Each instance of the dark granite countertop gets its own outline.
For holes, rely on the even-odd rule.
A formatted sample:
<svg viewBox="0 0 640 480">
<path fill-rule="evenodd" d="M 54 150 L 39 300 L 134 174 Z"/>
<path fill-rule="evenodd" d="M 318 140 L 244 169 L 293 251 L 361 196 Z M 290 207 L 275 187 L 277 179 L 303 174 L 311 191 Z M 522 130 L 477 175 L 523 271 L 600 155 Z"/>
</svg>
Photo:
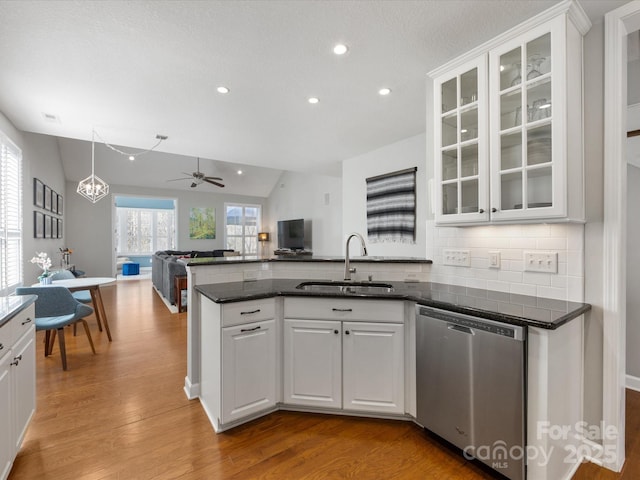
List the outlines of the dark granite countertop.
<svg viewBox="0 0 640 480">
<path fill-rule="evenodd" d="M 547 329 L 554 329 L 590 310 L 592 305 L 583 303 L 571 302 L 450 285 L 426 282 L 384 282 L 393 285 L 393 291 L 380 293 L 327 292 L 307 291 L 295 288 L 301 283 L 314 280 L 290 279 L 272 279 L 265 280 L 198 285 L 194 289 L 216 303 L 227 303 L 280 296 L 299 296 L 337 298 L 366 298 L 408 300 L 424 305 L 516 325 L 537 327 Z"/>
<path fill-rule="evenodd" d="M 252 256 L 207 257 L 186 258 L 178 259 L 178 261 L 188 266 L 221 265 L 228 264 L 249 263 L 272 262 L 327 262 L 344 263 L 344 257 L 301 255 L 283 255 L 270 257 Z M 367 256 L 350 258 L 350 262 L 379 263 L 410 263 L 431 264 L 433 260 L 415 257 L 400 257 Z"/>
<path fill-rule="evenodd" d="M 37 299 L 37 295 L 28 295 L 20 296 L 16 295 L 14 296 L 8 296 L 0 297 L 0 327 L 31 304 Z"/>
</svg>

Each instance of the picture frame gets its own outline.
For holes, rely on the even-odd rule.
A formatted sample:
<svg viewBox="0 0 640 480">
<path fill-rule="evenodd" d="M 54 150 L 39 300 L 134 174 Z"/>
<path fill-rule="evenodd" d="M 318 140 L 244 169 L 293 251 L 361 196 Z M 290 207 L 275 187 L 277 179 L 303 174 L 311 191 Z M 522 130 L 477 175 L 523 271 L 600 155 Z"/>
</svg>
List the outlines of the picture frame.
<svg viewBox="0 0 640 480">
<path fill-rule="evenodd" d="M 58 238 L 58 224 L 57 219 L 52 217 L 51 224 L 51 236 L 50 238 L 54 239 Z"/>
<path fill-rule="evenodd" d="M 189 238 L 194 240 L 211 239 L 216 239 L 215 208 L 209 207 L 193 207 L 190 209 L 189 224 Z"/>
<path fill-rule="evenodd" d="M 59 215 L 63 215 L 63 196 L 58 194 L 57 197 L 57 212 Z"/>
<path fill-rule="evenodd" d="M 44 238 L 44 214 L 38 211 L 34 211 L 34 238 Z"/>
<path fill-rule="evenodd" d="M 42 208 L 44 208 L 44 185 L 39 179 L 34 177 L 33 182 L 33 191 L 34 199 L 33 201 L 35 206 Z"/>
<path fill-rule="evenodd" d="M 63 238 L 63 220 L 61 219 L 57 219 L 57 238 Z"/>
<path fill-rule="evenodd" d="M 51 211 L 51 189 L 48 185 L 44 185 L 44 209 L 50 211 Z"/>
<path fill-rule="evenodd" d="M 57 192 L 51 190 L 51 212 L 56 214 L 58 213 L 57 208 Z"/>
<path fill-rule="evenodd" d="M 52 216 L 44 214 L 44 238 L 48 238 L 46 239 L 52 238 L 51 235 Z"/>
</svg>

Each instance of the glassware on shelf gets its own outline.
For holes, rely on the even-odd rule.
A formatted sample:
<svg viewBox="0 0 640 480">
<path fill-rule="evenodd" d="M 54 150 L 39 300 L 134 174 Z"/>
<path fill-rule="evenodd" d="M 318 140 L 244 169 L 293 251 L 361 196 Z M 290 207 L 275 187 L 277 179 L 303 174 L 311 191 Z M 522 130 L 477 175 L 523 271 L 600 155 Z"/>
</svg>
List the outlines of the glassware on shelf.
<svg viewBox="0 0 640 480">
<path fill-rule="evenodd" d="M 520 63 L 517 63 L 513 65 L 516 70 L 516 75 L 510 84 L 512 87 L 518 85 L 522 82 L 521 65 Z"/>
<path fill-rule="evenodd" d="M 550 116 L 551 104 L 546 98 L 542 98 L 534 101 L 533 106 L 531 114 L 531 121 L 541 120 Z"/>
<path fill-rule="evenodd" d="M 528 67 L 527 80 L 531 80 L 538 77 L 542 75 L 540 70 L 540 66 L 545 59 L 545 57 L 543 57 L 538 54 L 534 54 L 529 57 L 528 62 Z"/>
</svg>

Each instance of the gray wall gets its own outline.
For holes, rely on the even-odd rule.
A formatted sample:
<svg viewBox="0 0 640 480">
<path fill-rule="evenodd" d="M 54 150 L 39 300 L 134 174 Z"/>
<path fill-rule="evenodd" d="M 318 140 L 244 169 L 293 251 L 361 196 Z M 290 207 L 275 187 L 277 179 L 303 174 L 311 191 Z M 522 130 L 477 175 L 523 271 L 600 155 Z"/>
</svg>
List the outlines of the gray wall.
<svg viewBox="0 0 640 480">
<path fill-rule="evenodd" d="M 110 195 L 93 205 L 75 192 L 77 184 L 73 182 L 66 182 L 67 197 L 65 214 L 67 243 L 74 251 L 72 259 L 78 268 L 85 271 L 91 276 L 110 276 L 115 274 L 114 259 L 114 249 L 112 233 L 113 197 L 119 194 L 149 196 L 160 198 L 177 198 L 177 250 L 210 250 L 224 248 L 224 204 L 232 202 L 261 205 L 264 209 L 266 198 L 238 195 L 231 195 L 207 192 L 201 189 L 192 191 L 142 188 L 117 185 L 110 185 Z M 214 207 L 216 212 L 216 238 L 211 240 L 193 240 L 189 238 L 189 212 L 192 207 Z"/>
<path fill-rule="evenodd" d="M 600 23 L 593 26 L 584 39 L 584 104 L 585 186 L 586 216 L 587 222 L 585 226 L 585 301 L 592 305 L 592 311 L 585 316 L 585 355 L 584 386 L 585 392 L 584 407 L 585 421 L 595 425 L 602 419 L 603 397 L 602 387 L 603 363 L 602 345 L 603 341 L 602 312 L 603 301 L 602 297 L 603 283 L 602 248 L 604 209 L 603 156 L 604 114 L 604 24 Z"/>
<path fill-rule="evenodd" d="M 627 316 L 626 333 L 627 337 L 626 362 L 626 374 L 636 377 L 640 377 L 640 338 L 640 270 L 636 268 L 627 268 Z M 640 205 L 640 168 L 628 164 L 627 171 L 627 181 L 628 185 L 627 196 L 628 207 L 627 214 L 627 261 L 629 266 L 636 266 L 640 265 L 640 228 L 637 206 Z"/>
<path fill-rule="evenodd" d="M 264 225 L 263 231 L 271 233 L 271 240 L 265 247 L 265 254 L 271 255 L 277 246 L 277 221 L 290 219 L 301 218 L 310 223 L 311 238 L 305 237 L 306 248 L 310 248 L 315 256 L 327 256 L 340 255 L 342 239 L 342 216 L 343 212 L 342 183 L 342 178 L 322 175 L 284 172 L 276 183 L 269 197 L 265 217 L 263 213 Z"/>
</svg>

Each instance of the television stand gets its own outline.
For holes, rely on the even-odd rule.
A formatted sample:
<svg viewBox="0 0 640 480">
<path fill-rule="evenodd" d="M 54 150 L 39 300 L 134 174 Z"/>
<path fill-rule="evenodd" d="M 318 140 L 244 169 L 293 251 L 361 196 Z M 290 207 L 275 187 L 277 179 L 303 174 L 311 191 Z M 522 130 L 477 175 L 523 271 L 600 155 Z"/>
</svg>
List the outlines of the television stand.
<svg viewBox="0 0 640 480">
<path fill-rule="evenodd" d="M 312 251 L 308 250 L 300 250 L 282 249 L 278 249 L 274 251 L 274 255 L 281 256 L 293 256 L 308 255 L 312 255 Z"/>
</svg>

